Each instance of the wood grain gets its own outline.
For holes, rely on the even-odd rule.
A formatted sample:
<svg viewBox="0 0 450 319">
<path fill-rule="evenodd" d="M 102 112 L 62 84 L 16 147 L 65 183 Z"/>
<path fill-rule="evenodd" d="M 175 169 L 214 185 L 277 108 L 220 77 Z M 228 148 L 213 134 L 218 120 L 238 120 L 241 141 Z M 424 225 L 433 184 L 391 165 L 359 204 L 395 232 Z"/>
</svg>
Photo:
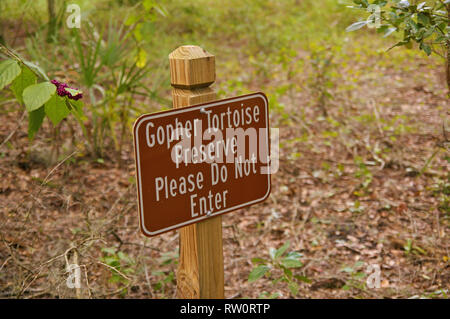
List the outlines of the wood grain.
<svg viewBox="0 0 450 319">
<path fill-rule="evenodd" d="M 179 265 L 177 273 L 177 294 L 179 298 L 194 299 L 199 298 L 206 299 L 213 298 L 224 299 L 224 276 L 222 232 L 222 216 L 217 216 L 183 228 L 179 229 L 180 243 L 180 252 Z M 174 108 L 209 102 L 216 99 L 216 92 L 209 87 L 215 80 L 215 57 L 198 46 L 183 46 L 178 48 L 169 55 L 170 65 L 173 103 Z"/>
<path fill-rule="evenodd" d="M 199 47 L 189 45 L 191 46 L 182 46 L 173 51 L 169 56 L 171 79 L 171 83 L 173 87 L 185 89 L 193 89 L 203 87 L 207 87 L 215 81 L 215 57 L 206 51 Z"/>
</svg>

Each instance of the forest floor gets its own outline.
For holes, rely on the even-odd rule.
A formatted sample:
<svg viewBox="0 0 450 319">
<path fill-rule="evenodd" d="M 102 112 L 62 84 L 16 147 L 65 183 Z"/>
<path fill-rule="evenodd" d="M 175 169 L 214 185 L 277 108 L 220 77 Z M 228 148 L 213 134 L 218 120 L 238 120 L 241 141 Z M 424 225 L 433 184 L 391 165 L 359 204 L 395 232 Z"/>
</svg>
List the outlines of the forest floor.
<svg viewBox="0 0 450 319">
<path fill-rule="evenodd" d="M 283 111 L 271 110 L 271 126 L 280 129 L 280 169 L 272 177 L 272 193 L 266 202 L 222 216 L 226 298 L 256 298 L 276 294 L 281 298 L 391 298 L 448 297 L 450 284 L 449 245 L 449 181 L 448 126 L 449 106 L 439 65 L 427 62 L 426 57 L 408 59 L 400 68 L 389 52 L 358 58 L 349 54 L 347 61 L 335 61 L 342 76 L 331 80 L 339 84 L 333 91 L 333 98 L 318 106 L 314 104 L 321 89 L 288 90 L 281 93 L 266 92 L 269 97 L 276 96 L 276 105 L 283 105 Z M 3 103 L 0 115 L 0 297 L 39 298 L 117 298 L 172 298 L 176 296 L 176 274 L 178 250 L 178 233 L 174 231 L 152 238 L 145 238 L 139 231 L 136 196 L 134 159 L 131 133 L 122 151 L 120 163 L 111 156 L 98 160 L 86 157 L 77 147 L 71 147 L 66 127 L 62 132 L 63 151 L 57 162 L 49 163 L 53 135 L 47 122 L 32 145 L 27 139 L 27 120 L 14 104 Z M 298 293 L 291 291 L 285 282 L 272 282 L 279 274 L 275 269 L 271 277 L 248 283 L 248 277 L 253 267 L 252 258 L 269 258 L 269 248 L 278 248 L 289 241 L 289 250 L 301 253 L 302 267 L 294 269 L 294 274 L 302 276 Z M 73 263 L 81 264 L 82 286 L 80 290 L 68 288 L 66 266 Z M 262 86 L 276 88 L 285 84 L 286 80 L 274 77 L 248 84 L 248 90 L 259 90 Z M 380 288 L 370 288 L 366 281 L 371 272 L 369 265 L 380 267 Z M 358 82 L 346 91 L 337 89 L 352 80 L 345 75 L 359 73 Z M 226 85 L 220 75 L 216 86 L 226 91 Z M 309 81 L 301 75 L 288 81 Z M 226 69 L 218 69 L 218 75 L 226 73 Z M 221 94 L 230 97 L 233 92 Z"/>
</svg>

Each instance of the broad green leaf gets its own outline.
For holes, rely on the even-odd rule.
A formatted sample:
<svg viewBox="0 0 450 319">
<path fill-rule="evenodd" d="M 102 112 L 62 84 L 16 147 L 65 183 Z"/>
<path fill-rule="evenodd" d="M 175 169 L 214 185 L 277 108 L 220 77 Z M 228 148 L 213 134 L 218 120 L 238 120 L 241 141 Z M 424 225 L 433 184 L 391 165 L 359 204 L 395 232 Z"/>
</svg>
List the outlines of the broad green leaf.
<svg viewBox="0 0 450 319">
<path fill-rule="evenodd" d="M 282 265 L 288 268 L 298 268 L 303 266 L 303 264 L 298 258 L 292 257 L 285 257 L 282 261 Z"/>
<path fill-rule="evenodd" d="M 277 258 L 281 257 L 289 247 L 290 246 L 290 242 L 288 241 L 286 241 L 286 243 L 276 251 L 274 257 Z"/>
<path fill-rule="evenodd" d="M 349 32 L 354 31 L 360 29 L 366 25 L 367 25 L 367 21 L 358 21 L 360 22 L 356 22 L 346 28 L 346 32 Z"/>
<path fill-rule="evenodd" d="M 24 89 L 23 94 L 23 100 L 25 105 L 28 112 L 30 112 L 39 108 L 43 105 L 55 94 L 56 90 L 56 86 L 49 82 L 42 82 L 42 83 L 31 85 Z"/>
<path fill-rule="evenodd" d="M 268 266 L 264 265 L 260 265 L 256 267 L 255 267 L 249 275 L 248 281 L 251 282 L 255 281 L 259 279 L 265 275 L 270 269 Z"/>
<path fill-rule="evenodd" d="M 25 65 L 26 65 L 30 68 L 38 73 L 41 77 L 47 81 L 51 81 L 50 80 L 43 70 L 43 69 L 38 66 L 37 65 L 32 63 L 28 61 L 23 61 Z"/>
<path fill-rule="evenodd" d="M 41 126 L 43 122 L 45 115 L 44 106 L 33 111 L 28 113 L 29 117 L 28 130 L 28 136 L 30 140 L 33 140 L 35 135 Z"/>
<path fill-rule="evenodd" d="M 23 67 L 22 70 L 21 74 L 13 81 L 11 85 L 11 89 L 13 92 L 18 101 L 22 104 L 23 104 L 23 98 L 22 96 L 24 89 L 31 85 L 36 84 L 37 79 L 35 74 L 29 69 L 27 67 Z"/>
<path fill-rule="evenodd" d="M 70 112 L 66 105 L 64 98 L 61 97 L 56 94 L 55 93 L 45 104 L 45 112 L 46 114 L 52 122 L 54 126 L 57 126 Z"/>
<path fill-rule="evenodd" d="M 9 59 L 4 61 L 0 62 L 0 90 L 4 88 L 5 86 L 9 84 L 21 73 L 21 69 L 17 62 L 13 60 Z"/>
</svg>

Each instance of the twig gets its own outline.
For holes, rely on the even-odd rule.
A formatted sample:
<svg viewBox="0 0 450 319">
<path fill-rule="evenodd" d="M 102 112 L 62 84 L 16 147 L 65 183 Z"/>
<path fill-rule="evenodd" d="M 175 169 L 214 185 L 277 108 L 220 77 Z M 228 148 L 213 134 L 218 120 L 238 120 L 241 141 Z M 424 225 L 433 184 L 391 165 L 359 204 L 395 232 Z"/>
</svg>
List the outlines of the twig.
<svg viewBox="0 0 450 319">
<path fill-rule="evenodd" d="M 44 179 L 42 183 L 41 182 L 41 186 L 45 185 L 48 181 L 48 179 L 53 172 L 57 169 L 66 161 L 70 158 L 77 153 L 79 152 L 77 151 L 75 151 L 73 152 L 65 158 L 52 169 L 47 175 Z"/>
<path fill-rule="evenodd" d="M 102 265 L 116 272 L 124 278 L 129 281 L 131 281 L 131 279 L 121 272 L 116 268 L 102 262 L 98 261 L 97 262 L 97 263 Z"/>
</svg>

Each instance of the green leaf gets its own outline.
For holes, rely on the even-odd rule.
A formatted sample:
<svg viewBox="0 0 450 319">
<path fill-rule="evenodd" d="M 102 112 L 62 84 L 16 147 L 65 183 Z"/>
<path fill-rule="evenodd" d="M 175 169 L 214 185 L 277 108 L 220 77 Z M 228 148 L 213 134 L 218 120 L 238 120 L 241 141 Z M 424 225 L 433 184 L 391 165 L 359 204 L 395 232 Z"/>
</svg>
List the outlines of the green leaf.
<svg viewBox="0 0 450 319">
<path fill-rule="evenodd" d="M 106 248 L 102 248 L 101 251 L 108 254 L 112 255 L 116 253 L 116 248 L 112 247 L 104 247 Z"/>
<path fill-rule="evenodd" d="M 26 65 L 37 73 L 44 79 L 47 81 L 50 81 L 48 77 L 42 69 L 38 66 L 28 61 L 23 61 L 25 65 Z"/>
<path fill-rule="evenodd" d="M 358 279 L 362 279 L 366 277 L 366 274 L 362 272 L 358 272 L 353 276 Z"/>
<path fill-rule="evenodd" d="M 153 0 L 143 0 L 142 3 L 143 6 L 145 10 L 149 10 L 148 11 L 152 9 L 155 5 L 155 1 Z"/>
<path fill-rule="evenodd" d="M 310 284 L 312 282 L 308 277 L 299 275 L 295 275 L 294 278 L 300 281 Z"/>
<path fill-rule="evenodd" d="M 341 287 L 343 288 L 341 289 L 346 290 L 350 290 L 350 286 L 346 285 L 345 285 Z"/>
<path fill-rule="evenodd" d="M 282 261 L 282 265 L 288 268 L 298 268 L 303 266 L 303 264 L 299 259 L 299 257 L 295 256 L 286 256 Z"/>
<path fill-rule="evenodd" d="M 283 267 L 282 270 L 283 268 L 283 272 L 287 280 L 291 280 L 293 276 L 293 275 L 292 271 L 288 268 Z"/>
<path fill-rule="evenodd" d="M 289 241 L 285 241 L 287 242 L 281 247 L 277 250 L 276 251 L 274 257 L 275 259 L 281 257 L 289 247 L 290 246 L 290 242 Z"/>
<path fill-rule="evenodd" d="M 21 69 L 17 62 L 13 60 L 9 59 L 4 61 L 0 62 L 0 90 L 4 88 L 5 86 L 9 84 L 21 73 Z"/>
<path fill-rule="evenodd" d="M 358 21 L 360 22 L 356 22 L 346 28 L 346 32 L 349 32 L 354 31 L 360 29 L 365 26 L 367 25 L 367 21 Z"/>
<path fill-rule="evenodd" d="M 139 68 L 144 68 L 147 62 L 147 54 L 145 50 L 141 49 L 140 48 L 135 58 L 136 60 L 136 66 Z"/>
<path fill-rule="evenodd" d="M 134 24 L 138 21 L 138 17 L 134 15 L 130 15 L 125 21 L 124 23 L 126 26 L 130 26 Z"/>
<path fill-rule="evenodd" d="M 420 42 L 420 49 L 424 51 L 428 56 L 431 55 L 432 51 L 431 47 L 429 45 L 422 42 L 421 44 Z"/>
<path fill-rule="evenodd" d="M 82 91 L 77 89 L 70 88 L 66 88 L 64 89 L 68 92 L 73 96 L 75 96 L 82 93 Z"/>
<path fill-rule="evenodd" d="M 267 260 L 266 260 L 262 258 L 253 258 L 251 259 L 252 263 L 256 264 L 267 263 Z"/>
<path fill-rule="evenodd" d="M 23 104 L 23 98 L 22 96 L 24 89 L 31 85 L 36 84 L 37 79 L 35 74 L 29 69 L 27 67 L 23 67 L 22 70 L 21 74 L 13 81 L 11 85 L 11 89 L 13 92 L 18 101 L 22 104 Z"/>
<path fill-rule="evenodd" d="M 430 24 L 430 20 L 427 14 L 421 12 L 419 13 L 418 14 L 418 20 L 422 25 L 426 26 Z"/>
<path fill-rule="evenodd" d="M 117 269 L 120 269 L 120 263 L 116 256 L 107 256 L 103 258 L 104 262 L 110 266 Z"/>
<path fill-rule="evenodd" d="M 24 89 L 23 94 L 23 100 L 25 105 L 28 112 L 30 112 L 39 108 L 43 105 L 55 94 L 56 90 L 56 86 L 49 82 L 42 82 L 42 83 L 31 85 Z"/>
<path fill-rule="evenodd" d="M 394 48 L 397 47 L 401 46 L 405 46 L 409 44 L 411 42 L 408 40 L 404 40 L 402 41 L 401 41 L 397 43 L 388 49 L 387 51 L 389 51 Z"/>
<path fill-rule="evenodd" d="M 45 104 L 45 112 L 55 127 L 65 118 L 67 117 L 67 116 L 70 112 L 66 105 L 64 98 L 61 97 L 56 94 L 55 93 Z"/>
<path fill-rule="evenodd" d="M 118 254 L 117 254 L 119 258 L 129 264 L 133 264 L 134 262 L 132 258 L 131 258 L 126 254 L 122 252 L 118 252 Z"/>
<path fill-rule="evenodd" d="M 83 117 L 83 109 L 82 111 L 83 106 L 83 102 L 80 100 L 66 100 L 69 104 L 74 110 L 79 115 L 77 116 Z"/>
<path fill-rule="evenodd" d="M 259 279 L 265 275 L 270 269 L 268 266 L 264 265 L 260 265 L 256 267 L 255 267 L 249 275 L 248 281 L 251 282 L 255 281 Z"/>
<path fill-rule="evenodd" d="M 33 140 L 35 135 L 41 126 L 43 122 L 45 115 L 44 107 L 40 108 L 28 113 L 29 117 L 28 130 L 28 136 L 30 140 Z"/>
</svg>

